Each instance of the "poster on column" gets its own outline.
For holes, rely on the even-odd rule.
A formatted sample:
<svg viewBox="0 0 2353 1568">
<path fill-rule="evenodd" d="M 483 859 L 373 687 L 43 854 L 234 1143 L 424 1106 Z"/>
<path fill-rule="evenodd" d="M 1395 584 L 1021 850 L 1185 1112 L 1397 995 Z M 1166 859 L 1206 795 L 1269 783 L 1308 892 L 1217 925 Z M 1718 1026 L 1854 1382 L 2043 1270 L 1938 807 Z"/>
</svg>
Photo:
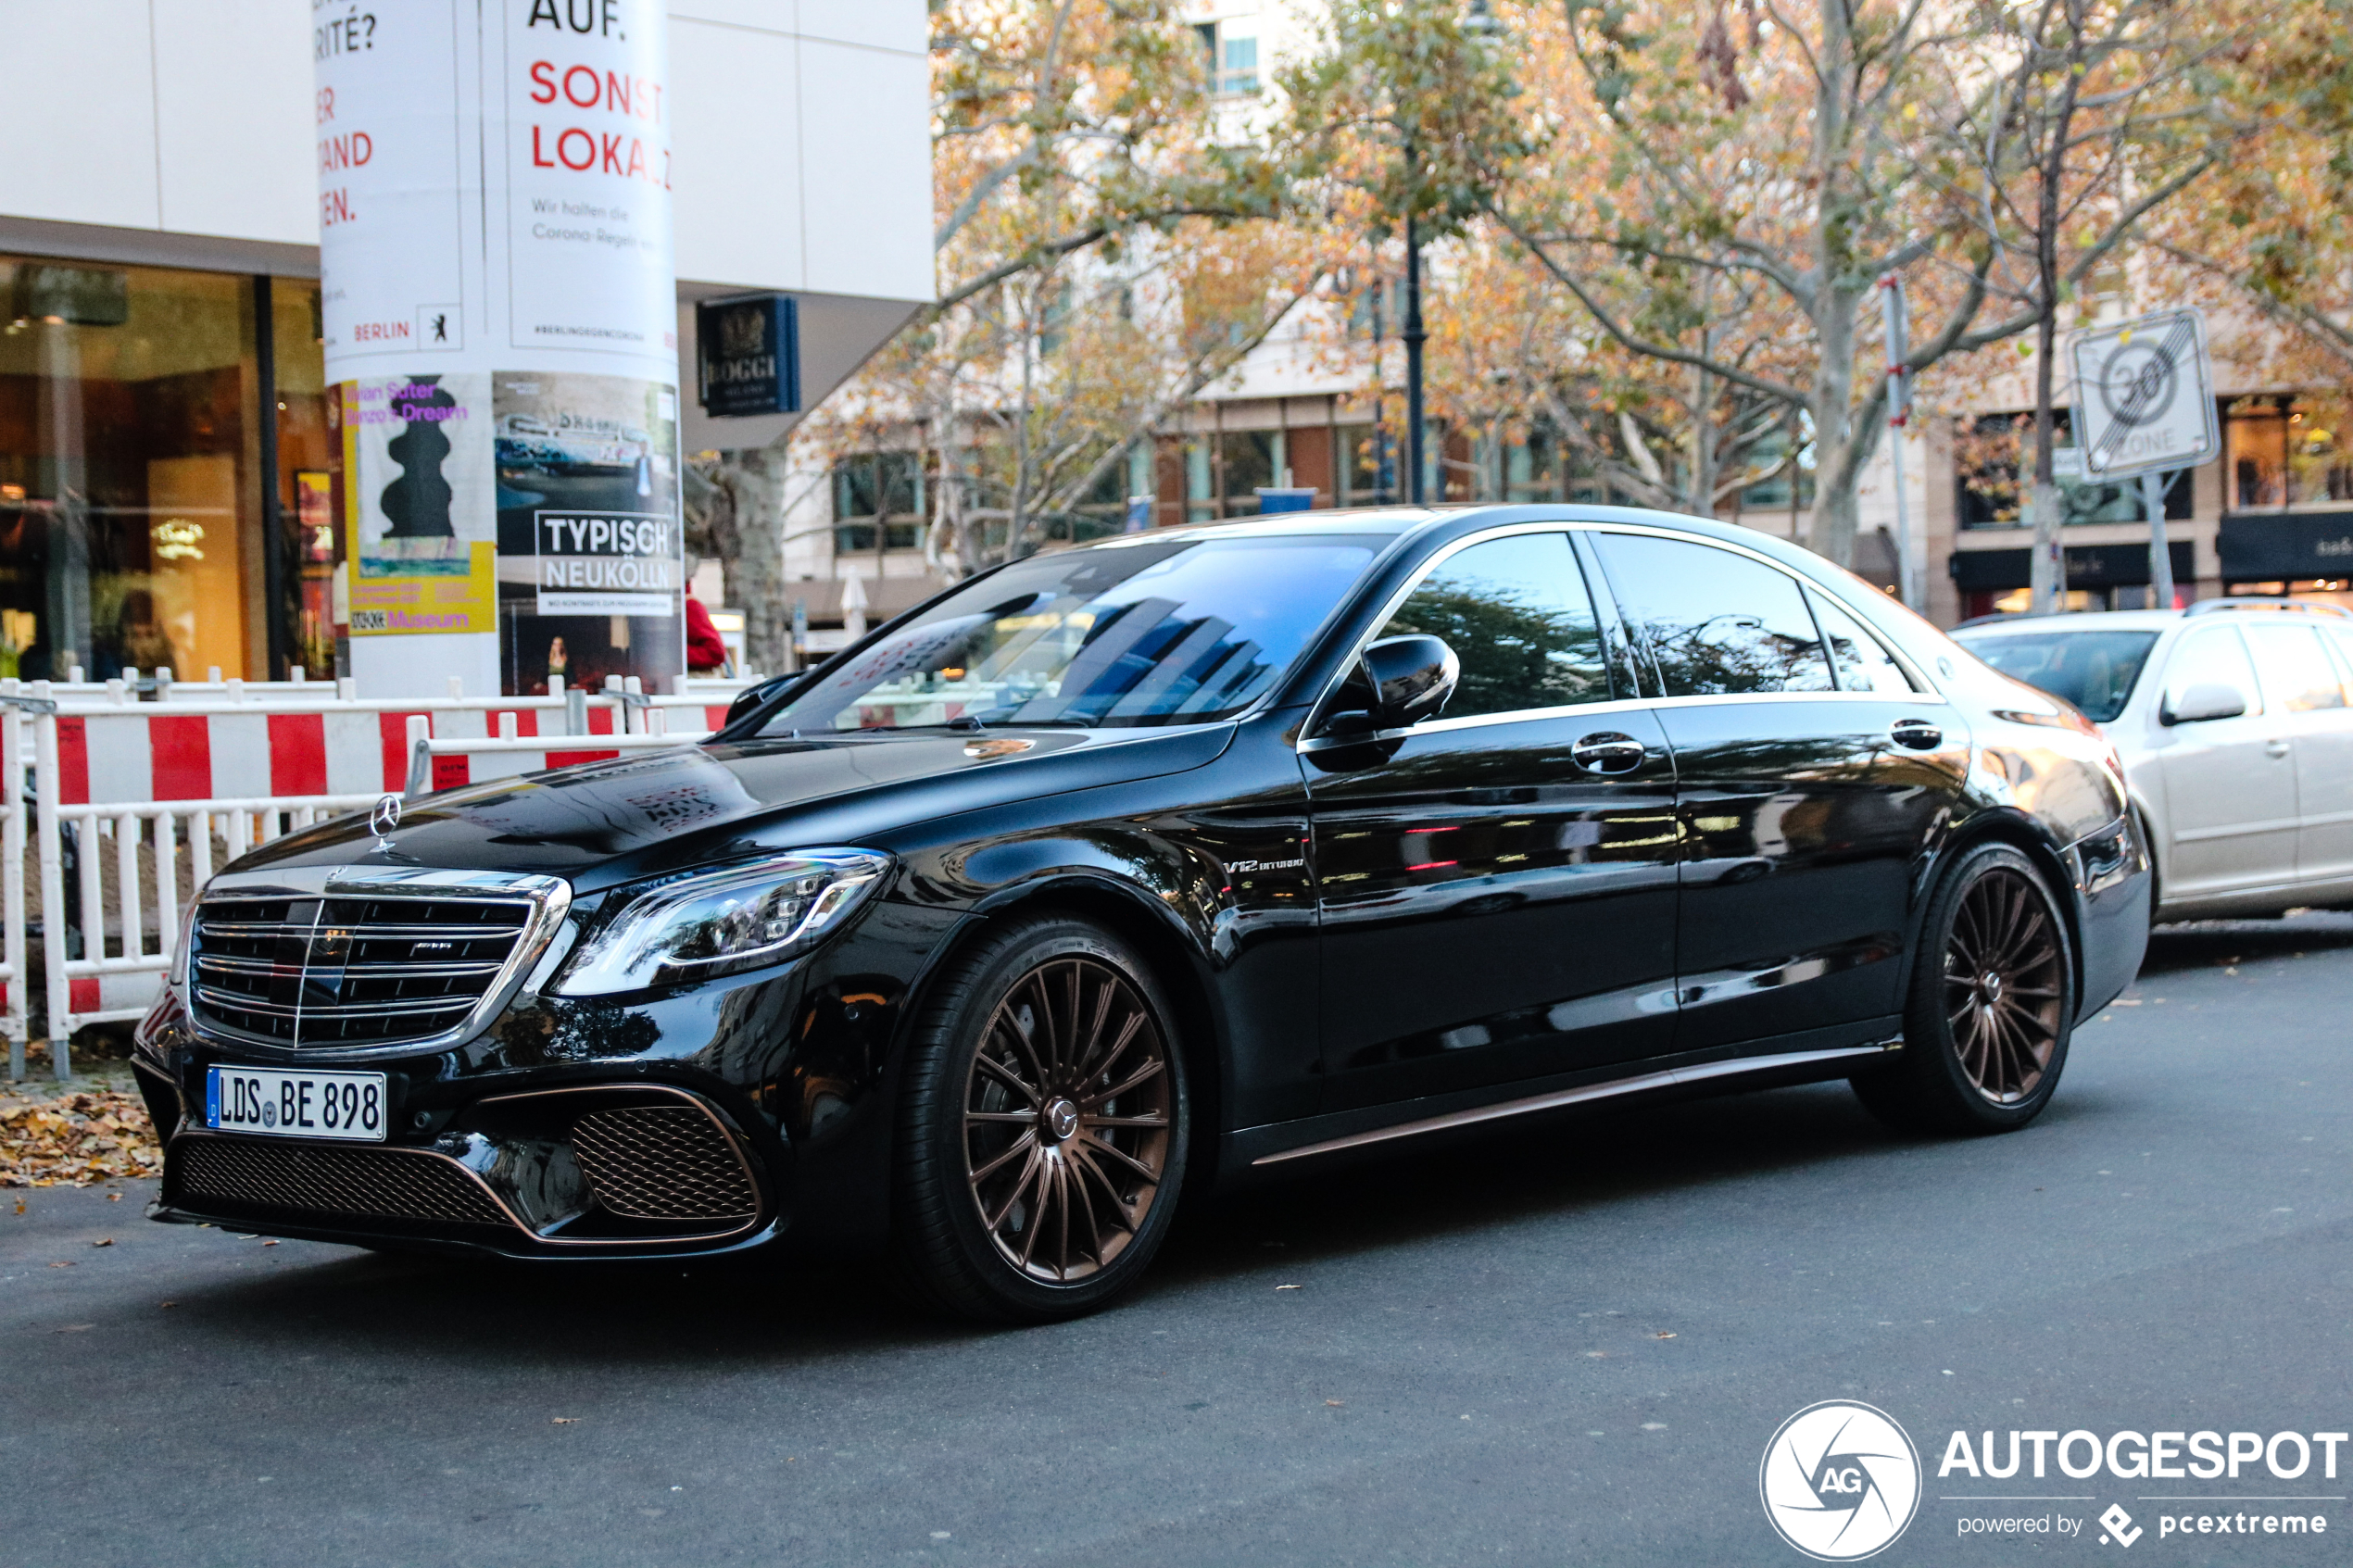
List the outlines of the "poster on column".
<svg viewBox="0 0 2353 1568">
<path fill-rule="evenodd" d="M 669 690 L 683 671 L 674 320 L 666 6 L 661 0 L 364 0 L 312 8 L 326 358 L 346 426 L 342 502 L 354 674 L 367 696 L 434 696 L 453 677 L 517 693 L 544 691 L 551 672 L 591 684 L 615 673 Z M 550 544 L 534 521 L 545 509 L 579 522 L 579 533 Z M 544 572 L 567 577 L 542 594 Z"/>
<path fill-rule="evenodd" d="M 506 7 L 507 256 L 510 346 L 522 350 L 590 349 L 638 357 L 656 377 L 675 383 L 676 307 L 672 243 L 670 120 L 661 16 L 648 0 L 509 0 Z"/>
<path fill-rule="evenodd" d="M 321 328 L 330 371 L 358 369 L 352 362 L 425 352 L 451 354 L 465 347 L 464 149 L 472 131 L 460 91 L 463 40 L 457 0 L 407 0 L 401 5 L 359 6 L 314 0 L 311 9 L 316 85 L 313 107 L 322 254 Z"/>
<path fill-rule="evenodd" d="M 339 384 L 337 401 L 344 441 L 350 628 L 353 638 L 430 633 L 491 633 L 496 626 L 495 577 L 498 533 L 490 498 L 492 461 L 487 376 L 462 373 L 368 378 Z"/>
<path fill-rule="evenodd" d="M 670 385 L 634 378 L 560 372 L 497 375 L 494 391 L 502 682 L 510 695 L 544 695 L 554 674 L 574 686 L 600 687 L 609 675 L 638 676 L 649 690 L 671 690 L 683 671 L 683 542 L 678 519 L 676 394 Z"/>
</svg>

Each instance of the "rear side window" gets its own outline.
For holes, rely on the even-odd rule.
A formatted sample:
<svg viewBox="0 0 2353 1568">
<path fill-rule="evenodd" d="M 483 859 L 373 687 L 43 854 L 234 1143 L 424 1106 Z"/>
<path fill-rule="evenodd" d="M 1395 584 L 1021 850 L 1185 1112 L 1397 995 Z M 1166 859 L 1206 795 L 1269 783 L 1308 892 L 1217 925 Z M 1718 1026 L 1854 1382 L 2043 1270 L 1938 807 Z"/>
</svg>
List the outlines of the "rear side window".
<svg viewBox="0 0 2353 1568">
<path fill-rule="evenodd" d="M 2164 706 L 2169 712 L 2177 707 L 2180 696 L 2195 684 L 2218 684 L 2233 687 L 2243 697 L 2246 717 L 2264 711 L 2255 671 L 2236 630 L 2223 625 L 2194 633 L 2176 648 L 2167 664 Z"/>
<path fill-rule="evenodd" d="M 2335 653 L 2344 670 L 2353 672 L 2353 625 L 2338 623 L 2330 625 L 2325 633 L 2333 643 Z"/>
<path fill-rule="evenodd" d="M 2276 710 L 2290 712 L 2312 711 L 2345 707 L 2344 692 L 2316 629 L 2308 625 L 2257 623 L 2244 627 L 2264 690 Z"/>
<path fill-rule="evenodd" d="M 1834 683 L 1819 633 L 1795 580 L 1755 559 L 1705 545 L 1643 535 L 1600 533 L 1594 539 L 1629 631 L 1647 646 L 1667 696 L 1831 691 Z"/>
<path fill-rule="evenodd" d="M 1379 633 L 1381 638 L 1418 633 L 1436 635 L 1452 646 L 1461 664 L 1461 680 L 1443 715 L 1457 718 L 1607 701 L 1612 696 L 1604 648 L 1592 599 L 1565 533 L 1504 536 L 1469 546 L 1446 558 L 1425 578 Z"/>
<path fill-rule="evenodd" d="M 1915 688 L 1904 671 L 1881 644 L 1854 616 L 1826 596 L 1809 586 L 1806 594 L 1828 646 L 1841 690 L 1908 696 Z"/>
</svg>

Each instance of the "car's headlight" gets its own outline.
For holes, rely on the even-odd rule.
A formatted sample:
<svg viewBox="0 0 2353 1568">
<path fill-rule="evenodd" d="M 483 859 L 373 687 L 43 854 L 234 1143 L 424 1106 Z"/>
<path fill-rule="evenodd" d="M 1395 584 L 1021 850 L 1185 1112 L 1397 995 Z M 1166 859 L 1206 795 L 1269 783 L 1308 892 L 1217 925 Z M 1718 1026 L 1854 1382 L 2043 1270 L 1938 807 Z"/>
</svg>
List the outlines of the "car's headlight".
<svg viewBox="0 0 2353 1568">
<path fill-rule="evenodd" d="M 886 854 L 852 849 L 821 849 L 798 852 L 668 882 L 635 896 L 575 954 L 552 989 L 560 996 L 599 995 L 710 977 L 777 961 L 815 945 L 883 885 L 889 860 Z"/>
</svg>

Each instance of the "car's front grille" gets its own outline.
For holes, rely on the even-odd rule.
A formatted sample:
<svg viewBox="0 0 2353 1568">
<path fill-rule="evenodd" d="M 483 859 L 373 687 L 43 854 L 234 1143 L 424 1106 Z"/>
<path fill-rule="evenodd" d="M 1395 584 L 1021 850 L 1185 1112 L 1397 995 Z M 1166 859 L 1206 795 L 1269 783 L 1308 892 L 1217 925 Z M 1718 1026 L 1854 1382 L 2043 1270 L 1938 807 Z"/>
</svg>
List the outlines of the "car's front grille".
<svg viewBox="0 0 2353 1568">
<path fill-rule="evenodd" d="M 394 1149 L 246 1141 L 206 1136 L 185 1136 L 174 1141 L 168 1154 L 166 1176 L 171 1201 L 207 1212 L 225 1207 L 307 1218 L 387 1220 L 447 1224 L 504 1226 L 510 1223 L 481 1185 L 454 1163 L 429 1154 Z"/>
<path fill-rule="evenodd" d="M 189 972 L 192 1005 L 199 1022 L 288 1046 L 321 1047 L 389 1045 L 436 1035 L 463 1022 L 495 985 L 533 919 L 534 904 L 522 897 L 226 896 L 208 897 L 197 906 Z"/>
<path fill-rule="evenodd" d="M 570 1134 L 571 1146 L 593 1193 L 604 1208 L 617 1215 L 642 1220 L 747 1223 L 758 1213 L 757 1192 L 730 1135 L 702 1110 L 684 1105 L 635 1107 L 597 1111 L 582 1117 Z"/>
</svg>

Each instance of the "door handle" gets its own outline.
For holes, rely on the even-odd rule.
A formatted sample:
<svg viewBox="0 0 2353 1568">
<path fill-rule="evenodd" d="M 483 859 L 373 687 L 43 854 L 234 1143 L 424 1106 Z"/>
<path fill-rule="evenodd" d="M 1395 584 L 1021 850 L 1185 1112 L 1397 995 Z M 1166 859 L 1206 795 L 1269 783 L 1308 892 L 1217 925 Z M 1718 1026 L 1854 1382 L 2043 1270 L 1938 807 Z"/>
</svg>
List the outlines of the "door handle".
<svg viewBox="0 0 2353 1568">
<path fill-rule="evenodd" d="M 2275 759 L 2287 757 L 2291 750 L 2291 744 L 2284 739 L 2274 739 L 2266 743 L 2266 753 Z"/>
<path fill-rule="evenodd" d="M 1597 732 L 1579 738 L 1570 748 L 1571 760 L 1584 771 L 1604 774 L 1623 774 L 1638 770 L 1648 754 L 1643 743 L 1621 733 Z"/>
<path fill-rule="evenodd" d="M 1932 749 L 1942 744 L 1943 733 L 1939 725 L 1925 720 L 1913 718 L 1899 720 L 1891 726 L 1890 736 L 1895 744 L 1910 749 L 1924 750 Z"/>
</svg>

